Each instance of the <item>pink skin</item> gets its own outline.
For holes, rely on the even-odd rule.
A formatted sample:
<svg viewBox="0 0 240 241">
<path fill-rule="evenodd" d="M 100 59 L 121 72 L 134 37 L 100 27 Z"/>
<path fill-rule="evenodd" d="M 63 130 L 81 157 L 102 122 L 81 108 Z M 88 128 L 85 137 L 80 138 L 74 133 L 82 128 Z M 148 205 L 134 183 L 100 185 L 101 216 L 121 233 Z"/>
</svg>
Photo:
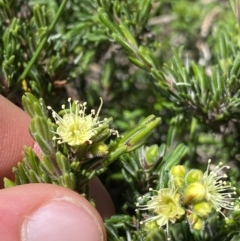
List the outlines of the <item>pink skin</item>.
<svg viewBox="0 0 240 241">
<path fill-rule="evenodd" d="M 114 207 L 110 198 L 106 190 L 96 177 L 90 184 L 91 192 L 96 202 L 98 212 L 85 198 L 70 190 L 59 186 L 47 184 L 29 184 L 0 190 L 0 234 L 1 240 L 10 241 L 20 241 L 57 240 L 102 241 L 107 240 L 102 218 L 108 217 L 114 213 Z M 28 129 L 30 122 L 29 116 L 3 97 L 0 95 L 0 186 L 3 186 L 2 181 L 3 177 L 13 178 L 12 167 L 16 165 L 22 158 L 22 153 L 24 145 L 31 146 L 36 152 L 40 151 L 29 134 Z"/>
</svg>

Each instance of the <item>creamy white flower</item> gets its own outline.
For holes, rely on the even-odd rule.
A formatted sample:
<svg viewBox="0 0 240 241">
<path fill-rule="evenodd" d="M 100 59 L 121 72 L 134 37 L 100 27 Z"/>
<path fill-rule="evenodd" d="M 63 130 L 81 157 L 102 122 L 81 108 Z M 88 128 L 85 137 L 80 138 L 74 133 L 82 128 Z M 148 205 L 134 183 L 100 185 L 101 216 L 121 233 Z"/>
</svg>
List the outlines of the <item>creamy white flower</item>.
<svg viewBox="0 0 240 241">
<path fill-rule="evenodd" d="M 227 178 L 227 174 L 221 174 L 224 168 L 229 170 L 230 166 L 222 165 L 224 164 L 220 163 L 211 171 L 209 171 L 211 160 L 209 160 L 207 169 L 202 178 L 202 183 L 204 186 L 206 190 L 206 199 L 209 204 L 217 211 L 220 212 L 225 218 L 225 216 L 221 210 L 222 208 L 232 210 L 234 209 L 234 204 L 233 200 L 235 200 L 234 196 L 236 195 L 236 188 L 232 187 L 231 183 L 229 183 L 223 180 L 223 179 Z"/>
<path fill-rule="evenodd" d="M 96 130 L 99 127 L 105 122 L 107 122 L 107 118 L 99 122 L 98 118 L 103 102 L 100 97 L 101 103 L 96 114 L 95 115 L 95 110 L 91 110 L 91 113 L 87 115 L 86 112 L 86 107 L 87 103 L 85 101 L 82 105 L 76 101 L 73 102 L 74 106 L 74 111 L 71 103 L 71 98 L 68 99 L 69 105 L 69 109 L 65 111 L 65 107 L 63 104 L 62 109 L 66 112 L 62 117 L 58 114 L 49 106 L 48 109 L 52 110 L 52 115 L 56 122 L 58 126 L 55 134 L 57 135 L 53 137 L 53 140 L 58 140 L 58 144 L 65 143 L 71 146 L 79 146 L 87 142 L 92 143 L 91 138 L 97 133 Z"/>
<path fill-rule="evenodd" d="M 166 225 L 168 232 L 168 228 L 169 222 L 174 223 L 179 219 L 185 214 L 185 210 L 180 204 L 180 195 L 175 188 L 165 188 L 158 191 L 153 192 L 157 194 L 150 197 L 148 197 L 152 200 L 148 201 L 146 205 L 141 205 L 137 202 L 137 208 L 138 206 L 140 210 L 144 210 L 153 211 L 154 215 L 144 220 L 142 223 L 147 222 L 156 221 L 160 228 L 161 227 Z M 144 197 L 140 197 L 139 199 L 146 198 Z"/>
</svg>

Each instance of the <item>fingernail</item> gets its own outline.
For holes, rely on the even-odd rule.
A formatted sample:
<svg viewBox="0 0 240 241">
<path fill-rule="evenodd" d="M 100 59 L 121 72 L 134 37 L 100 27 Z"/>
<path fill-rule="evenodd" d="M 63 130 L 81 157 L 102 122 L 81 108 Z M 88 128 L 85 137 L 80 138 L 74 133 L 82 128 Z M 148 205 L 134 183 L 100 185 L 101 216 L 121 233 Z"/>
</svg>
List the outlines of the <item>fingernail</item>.
<svg viewBox="0 0 240 241">
<path fill-rule="evenodd" d="M 100 225 L 95 217 L 89 212 L 87 208 L 82 205 L 77 205 L 74 203 L 63 200 L 58 201 L 54 200 L 42 206 L 38 209 L 31 215 L 25 218 L 22 228 L 21 236 L 23 241 L 88 241 L 103 241 L 103 234 Z"/>
</svg>

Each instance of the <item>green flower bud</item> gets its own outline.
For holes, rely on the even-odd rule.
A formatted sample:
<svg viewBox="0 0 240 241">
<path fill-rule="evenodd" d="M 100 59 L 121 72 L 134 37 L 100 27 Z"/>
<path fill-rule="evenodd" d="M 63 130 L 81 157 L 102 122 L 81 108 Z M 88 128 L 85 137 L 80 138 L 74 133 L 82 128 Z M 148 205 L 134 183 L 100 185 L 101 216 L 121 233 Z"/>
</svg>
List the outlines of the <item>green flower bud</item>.
<svg viewBox="0 0 240 241">
<path fill-rule="evenodd" d="M 204 201 L 203 202 L 199 202 L 193 205 L 193 211 L 200 217 L 207 217 L 211 212 L 212 208 L 210 204 L 208 202 Z"/>
<path fill-rule="evenodd" d="M 144 241 L 154 241 L 156 240 L 167 241 L 167 238 L 164 230 L 159 228 L 160 227 L 157 227 L 153 229 L 148 231 L 146 236 L 144 239 Z"/>
<path fill-rule="evenodd" d="M 187 218 L 189 224 L 192 229 L 197 230 L 202 230 L 203 226 L 203 220 L 196 215 L 198 214 L 192 213 L 188 215 Z"/>
<path fill-rule="evenodd" d="M 151 222 L 146 222 L 144 226 L 145 230 L 148 232 L 156 228 L 160 229 L 159 228 L 159 227 L 157 223 L 155 222 L 157 221 L 149 221 Z"/>
<path fill-rule="evenodd" d="M 170 175 L 174 176 L 175 177 L 183 177 L 185 175 L 186 171 L 186 170 L 185 166 L 181 165 L 176 165 L 178 166 L 173 166 L 170 171 Z"/>
<path fill-rule="evenodd" d="M 108 153 L 108 147 L 105 143 L 101 142 L 102 143 L 97 143 L 91 146 L 88 153 L 87 154 L 88 158 L 101 157 L 106 156 Z"/>
<path fill-rule="evenodd" d="M 151 222 L 146 222 L 144 226 L 144 229 L 147 234 L 144 240 L 147 241 L 159 240 L 163 240 L 163 241 L 167 240 L 166 237 L 165 232 L 164 230 L 159 228 L 158 223 L 157 225 L 156 221 L 149 221 Z"/>
<path fill-rule="evenodd" d="M 201 170 L 194 169 L 192 170 L 191 170 L 187 173 L 186 178 L 186 180 L 185 178 L 187 184 L 189 184 L 197 181 L 198 182 L 199 180 L 200 182 L 203 176 L 203 174 Z"/>
<path fill-rule="evenodd" d="M 196 222 L 192 225 L 192 228 L 195 230 L 199 230 L 199 231 L 203 229 L 203 220 L 200 218 L 198 218 Z"/>
<path fill-rule="evenodd" d="M 169 185 L 170 187 L 172 182 L 173 182 L 173 183 L 176 188 L 183 188 L 184 186 L 184 178 L 182 177 L 174 177 L 170 180 Z"/>
<path fill-rule="evenodd" d="M 187 186 L 187 187 L 184 192 L 184 203 L 186 204 L 193 203 L 201 201 L 205 198 L 206 192 L 206 190 L 204 186 L 199 182 L 194 182 Z"/>
<path fill-rule="evenodd" d="M 239 219 L 240 217 L 240 206 L 238 202 L 234 207 L 234 209 L 232 213 L 231 213 L 233 218 L 235 219 Z"/>
<path fill-rule="evenodd" d="M 148 164 L 152 164 L 156 161 L 156 157 L 158 156 L 159 149 L 158 151 L 158 145 L 151 145 L 153 146 L 146 147 L 145 151 L 146 153 L 146 160 Z"/>
<path fill-rule="evenodd" d="M 224 225 L 226 228 L 233 225 L 236 225 L 236 220 L 235 220 L 231 218 L 225 218 L 224 221 L 225 225 Z"/>
</svg>

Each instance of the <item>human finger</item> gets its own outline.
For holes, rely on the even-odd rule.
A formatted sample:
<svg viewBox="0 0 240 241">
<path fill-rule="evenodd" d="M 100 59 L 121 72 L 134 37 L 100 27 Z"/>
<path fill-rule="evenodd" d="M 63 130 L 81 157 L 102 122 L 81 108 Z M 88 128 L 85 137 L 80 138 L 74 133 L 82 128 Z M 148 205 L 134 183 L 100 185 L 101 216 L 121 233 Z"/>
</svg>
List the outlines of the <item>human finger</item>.
<svg viewBox="0 0 240 241">
<path fill-rule="evenodd" d="M 22 152 L 25 145 L 33 147 L 34 145 L 34 141 L 31 137 L 28 131 L 28 128 L 30 124 L 30 117 L 19 108 L 6 99 L 0 95 L 0 188 L 2 184 L 3 177 L 13 178 L 12 167 L 16 165 L 16 163 L 22 159 Z"/>
<path fill-rule="evenodd" d="M 0 191 L 0 234 L 1 240 L 16 241 L 16 240 L 27 241 L 40 241 L 44 240 L 49 241 L 64 241 L 68 240 L 75 241 L 106 241 L 106 235 L 102 219 L 96 210 L 84 197 L 69 189 L 55 185 L 47 184 L 27 184 L 25 185 L 17 186 L 10 188 L 4 189 Z"/>
</svg>

